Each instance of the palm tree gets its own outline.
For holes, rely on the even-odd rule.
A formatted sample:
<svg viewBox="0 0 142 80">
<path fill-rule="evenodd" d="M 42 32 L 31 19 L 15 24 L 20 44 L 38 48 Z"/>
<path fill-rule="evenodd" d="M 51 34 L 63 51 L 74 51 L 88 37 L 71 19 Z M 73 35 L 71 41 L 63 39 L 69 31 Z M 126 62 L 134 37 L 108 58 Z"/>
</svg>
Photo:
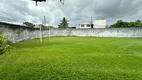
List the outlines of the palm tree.
<svg viewBox="0 0 142 80">
<path fill-rule="evenodd" d="M 59 23 L 59 28 L 67 28 L 69 24 L 67 19 L 64 17 L 63 16 L 63 20 L 62 18 L 60 25 Z"/>
</svg>

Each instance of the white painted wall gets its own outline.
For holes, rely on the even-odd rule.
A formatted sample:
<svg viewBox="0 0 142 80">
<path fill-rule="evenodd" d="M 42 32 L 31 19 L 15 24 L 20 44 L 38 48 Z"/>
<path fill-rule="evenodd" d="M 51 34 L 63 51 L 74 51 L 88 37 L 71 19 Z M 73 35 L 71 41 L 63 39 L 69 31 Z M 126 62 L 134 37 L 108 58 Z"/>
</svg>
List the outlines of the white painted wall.
<svg viewBox="0 0 142 80">
<path fill-rule="evenodd" d="M 96 29 L 98 28 L 94 29 L 96 28 L 92 29 L 70 29 L 66 28 L 68 29 L 51 29 L 50 34 L 52 36 L 82 36 L 86 37 L 84 36 L 100 37 L 121 37 L 136 38 L 142 38 L 142 28 L 104 28 L 100 29 L 102 28 Z M 3 26 L 0 26 L 0 30 L 3 30 L 4 31 L 3 35 L 8 35 L 8 40 L 12 42 L 13 43 L 19 42 L 20 41 L 32 39 L 36 38 L 40 38 L 40 30 L 37 29 L 33 30 L 29 30 L 28 28 L 21 31 L 18 29 L 11 29 L 7 27 Z M 48 37 L 49 35 L 49 30 L 42 30 L 42 36 L 44 37 Z"/>
<path fill-rule="evenodd" d="M 106 24 L 107 24 L 106 20 L 95 20 L 93 23 L 93 28 L 106 28 Z M 80 23 L 78 27 L 76 28 L 91 28 L 91 23 L 90 22 L 86 22 L 84 23 Z M 90 25 L 90 27 L 87 27 L 87 25 Z M 81 26 L 84 25 L 84 27 Z"/>
<path fill-rule="evenodd" d="M 91 28 L 91 23 L 90 22 L 86 22 L 84 23 L 80 23 L 78 27 L 76 28 Z M 90 26 L 87 26 L 88 25 Z M 82 27 L 83 26 L 85 27 Z"/>
<path fill-rule="evenodd" d="M 106 20 L 96 20 L 93 22 L 94 28 L 106 28 L 106 22 L 107 24 Z"/>
<path fill-rule="evenodd" d="M 79 28 L 91 28 L 91 25 L 89 24 L 81 24 L 80 23 Z M 87 27 L 87 25 L 90 25 L 90 27 Z M 84 27 L 81 26 L 84 25 Z"/>
</svg>

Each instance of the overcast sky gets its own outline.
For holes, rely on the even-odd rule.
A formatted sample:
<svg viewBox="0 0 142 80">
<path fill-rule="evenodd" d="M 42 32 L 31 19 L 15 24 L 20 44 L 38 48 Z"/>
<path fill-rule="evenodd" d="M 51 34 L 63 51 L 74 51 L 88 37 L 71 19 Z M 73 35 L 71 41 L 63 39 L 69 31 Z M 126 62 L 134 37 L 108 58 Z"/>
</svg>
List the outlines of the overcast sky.
<svg viewBox="0 0 142 80">
<path fill-rule="evenodd" d="M 35 2 L 30 0 L 0 0 L 0 21 L 12 22 L 17 23 L 21 23 L 26 21 L 36 23 L 42 23 L 44 15 L 46 18 L 47 24 L 58 25 L 63 17 L 65 17 L 69 20 L 70 26 L 75 26 L 81 22 L 86 22 L 90 21 L 90 18 L 92 15 L 93 19 L 94 20 L 107 20 L 107 24 L 109 25 L 115 22 L 120 19 L 127 21 L 133 21 L 139 19 L 141 19 L 142 15 L 142 0 L 65 0 L 65 5 L 61 5 L 60 0 L 47 0 L 46 2 L 38 3 L 38 6 L 36 6 Z"/>
</svg>

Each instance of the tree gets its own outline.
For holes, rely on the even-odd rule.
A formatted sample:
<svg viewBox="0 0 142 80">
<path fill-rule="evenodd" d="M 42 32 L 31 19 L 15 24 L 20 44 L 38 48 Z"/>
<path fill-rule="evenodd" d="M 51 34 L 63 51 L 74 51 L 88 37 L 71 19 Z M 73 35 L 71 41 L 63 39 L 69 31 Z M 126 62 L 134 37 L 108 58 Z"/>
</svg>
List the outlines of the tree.
<svg viewBox="0 0 142 80">
<path fill-rule="evenodd" d="M 109 27 L 114 28 L 124 28 L 137 27 L 142 27 L 142 25 L 141 20 L 138 20 L 134 22 L 125 22 L 121 20 L 118 20 L 118 21 Z"/>
<path fill-rule="evenodd" d="M 64 17 L 63 16 L 63 20 L 62 18 L 60 25 L 59 23 L 59 28 L 67 28 L 69 24 L 67 19 Z"/>
<path fill-rule="evenodd" d="M 54 26 L 46 26 L 46 28 L 54 28 Z"/>
<path fill-rule="evenodd" d="M 35 25 L 29 22 L 23 22 L 23 26 L 24 25 L 28 27 L 32 27 L 32 29 Z"/>
<path fill-rule="evenodd" d="M 39 24 L 39 26 L 42 26 L 40 27 L 44 29 L 49 28 L 54 28 L 54 26 L 46 26 L 42 24 Z"/>
<path fill-rule="evenodd" d="M 113 28 L 123 28 L 126 27 L 124 28 L 128 27 L 127 23 L 121 20 L 119 20 L 114 24 L 110 26 Z"/>
<path fill-rule="evenodd" d="M 8 45 L 8 41 L 7 38 L 8 37 L 2 36 L 2 31 L 0 31 L 0 55 L 4 53 L 9 49 L 10 45 Z"/>
<path fill-rule="evenodd" d="M 141 20 L 137 20 L 136 22 L 141 23 Z"/>
</svg>

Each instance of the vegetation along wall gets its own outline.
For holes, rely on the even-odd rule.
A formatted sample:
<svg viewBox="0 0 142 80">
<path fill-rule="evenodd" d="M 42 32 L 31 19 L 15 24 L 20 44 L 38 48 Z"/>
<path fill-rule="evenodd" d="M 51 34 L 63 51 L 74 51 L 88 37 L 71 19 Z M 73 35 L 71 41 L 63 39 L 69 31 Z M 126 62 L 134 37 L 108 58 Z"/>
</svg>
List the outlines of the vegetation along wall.
<svg viewBox="0 0 142 80">
<path fill-rule="evenodd" d="M 120 37 L 135 38 L 142 38 L 142 28 L 114 28 L 98 29 L 72 29 L 66 28 L 68 29 L 51 29 L 50 31 L 50 35 L 53 36 L 82 36 L 86 37 L 84 36 L 90 37 L 88 36 L 93 37 Z M 8 35 L 8 40 L 13 43 L 19 42 L 20 41 L 32 39 L 41 37 L 40 36 L 40 30 L 35 28 L 27 28 L 23 26 L 19 26 L 21 27 L 14 25 L 0 25 L 0 30 L 3 30 L 3 35 Z M 48 37 L 49 35 L 49 31 L 48 29 L 44 30 L 46 29 L 42 30 L 42 36 L 44 37 Z"/>
</svg>

